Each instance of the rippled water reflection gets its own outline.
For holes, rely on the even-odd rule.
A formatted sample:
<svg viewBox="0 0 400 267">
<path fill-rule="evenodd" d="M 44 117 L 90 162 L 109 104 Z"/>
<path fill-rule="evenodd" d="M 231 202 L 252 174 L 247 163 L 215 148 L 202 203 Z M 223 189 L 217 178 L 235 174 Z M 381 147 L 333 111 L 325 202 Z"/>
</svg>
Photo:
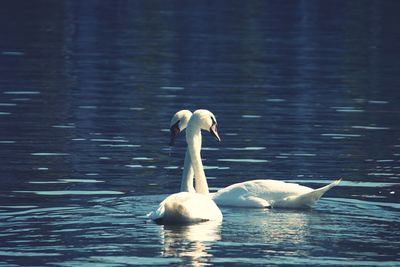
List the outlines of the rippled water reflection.
<svg viewBox="0 0 400 267">
<path fill-rule="evenodd" d="M 0 18 L 0 171 L 0 266 L 122 266 L 130 264 L 143 265 L 275 265 L 343 265 L 396 266 L 400 256 L 399 212 L 400 150 L 399 99 L 399 36 L 397 29 L 399 4 L 395 1 L 276 2 L 272 1 L 183 3 L 172 1 L 54 2 L 36 1 L 4 4 Z M 217 115 L 222 142 L 218 144 L 205 133 L 203 140 L 203 157 L 210 188 L 214 190 L 249 179 L 273 178 L 317 187 L 343 177 L 341 185 L 333 189 L 311 210 L 298 211 L 282 210 L 222 209 L 225 218 L 221 225 L 205 224 L 176 227 L 155 225 L 144 216 L 165 197 L 178 190 L 185 147 L 184 138 L 180 137 L 175 148 L 168 147 L 168 123 L 173 113 L 182 108 L 208 108 Z"/>
<path fill-rule="evenodd" d="M 303 265 L 322 263 L 335 265 L 346 264 L 351 258 L 352 264 L 373 265 L 378 264 L 377 258 L 385 259 L 397 253 L 397 249 L 393 244 L 398 242 L 394 229 L 399 226 L 398 220 L 399 204 L 379 203 L 341 198 L 327 198 L 322 200 L 315 209 L 307 211 L 240 209 L 223 208 L 224 220 L 222 224 L 207 223 L 185 226 L 159 226 L 147 220 L 144 215 L 148 209 L 163 199 L 165 195 L 151 196 L 98 198 L 77 205 L 42 208 L 31 206 L 16 206 L 2 207 L 1 217 L 4 222 L 1 227 L 1 236 L 4 243 L 1 255 L 7 258 L 9 263 L 39 265 L 47 263 L 63 266 L 87 265 L 116 266 L 127 264 L 149 265 L 182 264 L 202 265 L 206 263 L 225 264 L 237 263 L 276 264 L 290 263 Z M 395 266 L 395 258 L 386 264 Z M 366 230 L 373 234 L 366 238 Z"/>
</svg>

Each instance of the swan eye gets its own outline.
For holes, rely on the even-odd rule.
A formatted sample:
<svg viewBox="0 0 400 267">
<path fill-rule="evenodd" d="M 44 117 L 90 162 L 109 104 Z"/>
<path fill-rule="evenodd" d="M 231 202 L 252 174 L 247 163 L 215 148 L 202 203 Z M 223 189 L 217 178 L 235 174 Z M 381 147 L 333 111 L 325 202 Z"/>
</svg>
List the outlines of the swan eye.
<svg viewBox="0 0 400 267">
<path fill-rule="evenodd" d="M 212 116 L 210 116 L 212 121 L 212 125 L 216 125 L 217 123 L 214 117 Z"/>
</svg>

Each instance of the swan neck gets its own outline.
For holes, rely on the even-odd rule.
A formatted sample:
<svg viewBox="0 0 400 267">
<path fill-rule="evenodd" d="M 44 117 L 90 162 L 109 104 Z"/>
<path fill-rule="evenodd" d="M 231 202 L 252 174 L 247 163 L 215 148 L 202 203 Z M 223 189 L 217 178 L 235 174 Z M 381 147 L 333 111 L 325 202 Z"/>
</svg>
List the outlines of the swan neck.
<svg viewBox="0 0 400 267">
<path fill-rule="evenodd" d="M 189 122 L 189 124 L 186 133 L 186 140 L 188 145 L 188 149 L 190 156 L 192 166 L 195 178 L 195 188 L 197 193 L 204 194 L 209 194 L 209 190 L 201 158 L 201 147 L 202 143 L 201 128 L 194 123 Z"/>
<path fill-rule="evenodd" d="M 193 177 L 194 175 L 193 170 L 191 165 L 191 161 L 189 152 L 187 149 L 185 156 L 184 162 L 184 166 L 182 176 L 181 188 L 181 192 L 195 192 L 195 190 L 193 184 Z"/>
</svg>

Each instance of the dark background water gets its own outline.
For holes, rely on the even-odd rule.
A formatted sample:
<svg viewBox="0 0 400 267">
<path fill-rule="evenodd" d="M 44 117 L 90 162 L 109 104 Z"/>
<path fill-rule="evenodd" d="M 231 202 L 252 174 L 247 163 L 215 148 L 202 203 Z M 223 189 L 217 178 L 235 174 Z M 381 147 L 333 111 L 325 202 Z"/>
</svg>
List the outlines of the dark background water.
<svg viewBox="0 0 400 267">
<path fill-rule="evenodd" d="M 28 1 L 14 1 L 1 4 L 0 17 L 0 265 L 121 266 L 127 264 L 173 265 L 276 264 L 307 265 L 311 264 L 396 265 L 399 258 L 400 105 L 399 1 Z M 210 188 L 215 190 L 237 182 L 258 178 L 286 180 L 317 187 L 339 177 L 344 179 L 340 187 L 330 190 L 312 211 L 296 211 L 223 209 L 223 224 L 177 228 L 162 227 L 148 222 L 145 217 L 165 196 L 178 190 L 185 147 L 183 136 L 172 149 L 167 146 L 169 121 L 174 112 L 183 109 L 207 108 L 217 116 L 222 142 L 218 144 L 205 132 L 203 157 Z"/>
</svg>

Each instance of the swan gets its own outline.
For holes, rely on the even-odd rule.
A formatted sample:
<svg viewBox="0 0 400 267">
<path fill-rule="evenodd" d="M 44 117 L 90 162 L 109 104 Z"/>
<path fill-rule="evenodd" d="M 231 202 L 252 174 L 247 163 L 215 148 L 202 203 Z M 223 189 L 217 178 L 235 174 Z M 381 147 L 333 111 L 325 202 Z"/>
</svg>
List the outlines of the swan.
<svg viewBox="0 0 400 267">
<path fill-rule="evenodd" d="M 290 183 L 276 180 L 266 179 L 252 180 L 234 184 L 219 190 L 211 194 L 213 199 L 218 206 L 224 206 L 258 208 L 288 208 L 299 209 L 312 207 L 322 196 L 327 191 L 340 183 L 341 179 L 335 181 L 318 189 L 314 189 L 294 183 Z M 193 157 L 188 146 L 184 162 L 183 179 L 189 185 L 193 186 L 193 173 L 195 174 L 196 180 L 196 191 L 201 193 L 208 192 L 208 187 L 204 189 L 204 182 L 198 182 L 205 178 L 204 174 L 204 170 L 195 169 L 193 163 L 198 166 L 201 159 L 199 153 Z M 179 133 L 185 129 L 182 124 L 178 131 L 171 139 L 176 138 Z M 181 113 L 176 116 L 178 121 L 182 115 L 190 116 L 189 112 L 185 114 Z M 196 137 L 201 139 L 201 131 L 199 133 L 200 137 Z"/>
<path fill-rule="evenodd" d="M 179 133 L 185 129 L 186 129 L 188 123 L 192 115 L 192 112 L 188 110 L 181 110 L 176 112 L 172 118 L 170 124 L 170 146 L 174 145 L 175 140 Z M 182 176 L 181 183 L 181 187 L 180 192 L 196 192 L 193 185 L 193 175 L 194 177 L 193 169 L 191 166 L 191 162 L 188 149 L 185 154 L 184 166 Z"/>
<path fill-rule="evenodd" d="M 221 222 L 223 217 L 220 210 L 208 193 L 208 187 L 203 168 L 200 155 L 201 145 L 201 129 L 206 130 L 216 137 L 219 142 L 220 140 L 217 130 L 217 126 L 215 116 L 210 112 L 206 110 L 193 113 L 187 125 L 186 132 L 186 138 L 188 145 L 189 156 L 195 159 L 191 161 L 192 167 L 194 171 L 199 171 L 196 176 L 196 188 L 200 189 L 196 192 L 192 192 L 186 191 L 173 194 L 169 196 L 161 202 L 156 210 L 151 212 L 147 216 L 157 223 L 164 224 L 179 224 L 194 223 L 208 221 L 212 221 Z M 190 183 L 186 181 L 182 181 L 183 189 L 191 190 L 190 187 L 186 188 L 184 187 Z M 185 122 L 177 121 L 177 127 L 185 126 Z M 192 176 L 185 176 L 185 180 L 189 178 L 192 182 Z"/>
</svg>

